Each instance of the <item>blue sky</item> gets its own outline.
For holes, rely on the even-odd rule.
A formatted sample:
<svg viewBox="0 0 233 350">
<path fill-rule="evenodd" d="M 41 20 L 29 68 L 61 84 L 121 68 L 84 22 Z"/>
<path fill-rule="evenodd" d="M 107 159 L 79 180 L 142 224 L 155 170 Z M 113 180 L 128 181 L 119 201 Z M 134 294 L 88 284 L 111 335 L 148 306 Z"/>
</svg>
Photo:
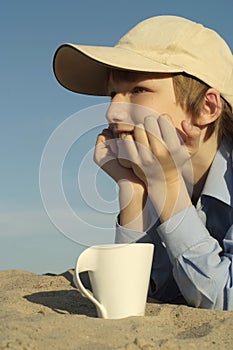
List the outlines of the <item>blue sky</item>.
<svg viewBox="0 0 233 350">
<path fill-rule="evenodd" d="M 116 187 L 106 176 L 90 166 L 91 152 L 99 126 L 105 123 L 104 116 L 105 105 L 98 107 L 92 107 L 107 102 L 108 98 L 92 97 L 74 94 L 62 88 L 55 80 L 52 69 L 52 60 L 55 51 L 60 44 L 66 42 L 94 45 L 114 45 L 120 37 L 138 22 L 149 17 L 163 14 L 180 15 L 199 22 L 218 31 L 225 39 L 233 51 L 233 24 L 232 20 L 233 6 L 232 0 L 218 1 L 199 1 L 191 2 L 183 0 L 107 1 L 42 0 L 38 1 L 28 0 L 9 0 L 0 2 L 0 36 L 1 46 L 0 85 L 1 138 L 0 231 L 0 269 L 23 269 L 38 273 L 53 272 L 59 273 L 73 266 L 80 252 L 85 248 L 85 244 L 91 244 L 91 236 L 95 244 L 95 236 L 104 233 L 100 238 L 107 242 L 113 239 L 116 204 Z M 77 212 L 73 223 L 77 226 L 76 237 L 62 233 L 51 221 L 43 205 L 39 185 L 39 173 L 41 158 L 46 145 L 51 136 L 57 137 L 56 130 L 61 132 L 67 118 L 75 115 L 76 127 L 85 134 L 70 149 L 64 162 L 63 175 L 63 188 L 70 206 Z M 90 177 L 95 172 L 104 211 L 106 207 L 110 208 L 107 215 L 88 204 L 88 190 L 91 191 Z M 78 175 L 85 191 L 83 198 L 77 189 Z M 62 207 L 61 217 L 67 222 L 66 213 Z M 80 163 L 84 172 L 79 175 Z M 88 165 L 85 169 L 85 159 Z M 53 179 L 48 176 L 48 182 Z M 91 121 L 93 116 L 93 129 Z"/>
</svg>

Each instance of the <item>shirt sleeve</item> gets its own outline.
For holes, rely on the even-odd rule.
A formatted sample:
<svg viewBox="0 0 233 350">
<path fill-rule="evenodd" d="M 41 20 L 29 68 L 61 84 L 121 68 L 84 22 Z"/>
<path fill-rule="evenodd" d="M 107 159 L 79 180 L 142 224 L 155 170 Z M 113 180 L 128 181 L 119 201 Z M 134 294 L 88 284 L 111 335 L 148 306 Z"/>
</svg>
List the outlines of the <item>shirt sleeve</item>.
<svg viewBox="0 0 233 350">
<path fill-rule="evenodd" d="M 146 232 L 139 232 L 131 230 L 125 227 L 119 225 L 117 221 L 116 226 L 115 243 L 131 243 L 135 242 L 139 240 L 143 237 L 146 236 Z"/>
<path fill-rule="evenodd" d="M 134 242 L 147 243 L 154 243 L 154 253 L 152 266 L 151 271 L 149 288 L 148 295 L 153 298 L 164 302 L 168 302 L 172 301 L 181 296 L 181 294 L 173 275 L 172 269 L 172 265 L 168 256 L 167 251 L 160 238 L 156 230 L 156 224 L 150 229 L 146 232 L 139 232 L 120 226 L 117 222 L 116 226 L 116 230 L 115 243 L 130 243 Z"/>
<path fill-rule="evenodd" d="M 166 222 L 160 225 L 157 229 L 162 241 L 165 245 L 171 262 L 173 267 L 173 274 L 176 281 L 182 294 L 185 298 L 189 305 L 203 308 L 233 310 L 232 268 L 233 244 L 233 230 L 232 226 L 228 231 L 223 242 L 224 246 L 224 253 L 217 240 L 210 235 L 202 220 L 200 218 L 194 206 L 192 206 L 187 209 L 177 214 Z"/>
</svg>

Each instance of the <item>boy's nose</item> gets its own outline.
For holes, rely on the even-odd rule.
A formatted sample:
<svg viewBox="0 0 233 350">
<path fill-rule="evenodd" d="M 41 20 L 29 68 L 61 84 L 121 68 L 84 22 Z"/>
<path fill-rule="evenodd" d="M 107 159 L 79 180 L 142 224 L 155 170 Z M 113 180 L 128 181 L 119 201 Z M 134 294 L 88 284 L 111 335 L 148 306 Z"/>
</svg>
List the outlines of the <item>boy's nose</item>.
<svg viewBox="0 0 233 350">
<path fill-rule="evenodd" d="M 106 118 L 109 124 L 113 123 L 128 122 L 129 122 L 130 114 L 130 104 L 126 102 L 122 101 L 125 99 L 123 97 L 121 101 L 118 98 L 116 101 L 115 97 L 111 102 L 108 109 L 106 113 Z"/>
</svg>

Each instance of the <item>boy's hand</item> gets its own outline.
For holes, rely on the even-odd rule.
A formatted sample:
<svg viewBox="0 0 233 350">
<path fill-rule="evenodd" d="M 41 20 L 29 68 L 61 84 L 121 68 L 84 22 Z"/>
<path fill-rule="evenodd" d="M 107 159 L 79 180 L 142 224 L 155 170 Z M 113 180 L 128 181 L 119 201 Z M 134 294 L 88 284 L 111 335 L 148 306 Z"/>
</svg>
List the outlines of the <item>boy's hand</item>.
<svg viewBox="0 0 233 350">
<path fill-rule="evenodd" d="M 118 146 L 118 157 L 126 159 L 131 162 L 134 173 L 145 183 L 148 189 L 148 193 L 154 203 L 156 209 L 161 213 L 163 206 L 165 209 L 164 219 L 166 219 L 179 210 L 186 208 L 190 203 L 190 198 L 183 180 L 182 173 L 184 165 L 188 168 L 189 176 L 192 175 L 192 166 L 190 158 L 198 149 L 200 133 L 198 132 L 197 128 L 193 129 L 184 123 L 183 129 L 186 137 L 184 141 L 179 137 L 175 128 L 168 120 L 166 116 L 161 116 L 157 118 L 150 116 L 145 118 L 144 125 L 140 124 L 135 127 L 133 136 L 131 135 L 126 136 L 125 140 L 120 140 L 117 142 Z M 182 203 L 178 201 L 182 197 Z"/>
<path fill-rule="evenodd" d="M 118 158 L 118 152 L 116 142 L 117 142 L 110 129 L 105 129 L 98 137 L 97 139 L 94 156 L 94 161 L 113 179 L 118 183 L 119 187 L 120 220 L 121 225 L 137 231 L 143 231 L 149 226 L 150 216 L 149 210 L 146 208 L 147 194 L 144 183 L 138 178 L 130 167 L 130 163 L 125 161 L 124 166 L 121 165 Z"/>
<path fill-rule="evenodd" d="M 200 129 L 192 125 L 185 121 L 182 122 L 183 132 L 178 134 L 175 128 L 171 123 L 168 116 L 165 115 L 158 118 L 151 116 L 146 117 L 143 124 L 136 125 L 134 129 L 134 135 L 127 135 L 124 140 L 117 140 L 119 162 L 123 165 L 126 162 L 131 162 L 131 166 L 136 175 L 147 185 L 151 184 L 155 181 L 169 181 L 173 182 L 177 173 L 183 174 L 184 168 L 187 173 L 185 177 L 190 177 L 192 172 L 192 166 L 191 159 L 199 149 L 200 133 Z"/>
<path fill-rule="evenodd" d="M 126 161 L 124 165 L 120 164 L 118 158 L 117 139 L 114 138 L 113 134 L 110 129 L 104 129 L 102 133 L 98 135 L 94 155 L 94 160 L 96 164 L 100 167 L 114 180 L 118 183 L 121 180 L 128 180 L 137 183 L 141 183 L 141 179 L 137 178 L 133 171 L 130 167 L 126 167 Z"/>
</svg>

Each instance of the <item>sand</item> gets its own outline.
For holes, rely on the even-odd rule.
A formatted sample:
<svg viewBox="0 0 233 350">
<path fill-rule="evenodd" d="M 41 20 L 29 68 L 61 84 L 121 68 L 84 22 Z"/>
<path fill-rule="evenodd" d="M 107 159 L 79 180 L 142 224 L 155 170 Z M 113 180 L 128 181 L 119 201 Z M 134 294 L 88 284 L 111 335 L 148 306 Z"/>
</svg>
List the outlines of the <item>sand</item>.
<svg viewBox="0 0 233 350">
<path fill-rule="evenodd" d="M 0 349 L 31 350 L 108 350 L 112 349 L 125 350 L 182 349 L 231 349 L 233 342 L 233 313 L 228 311 L 219 311 L 195 309 L 184 305 L 159 304 L 148 300 L 145 317 L 131 317 L 119 320 L 106 320 L 97 318 L 94 306 L 78 292 L 72 283 L 72 269 L 60 275 L 37 275 L 29 272 L 13 270 L 15 271 L 0 271 Z"/>
</svg>

